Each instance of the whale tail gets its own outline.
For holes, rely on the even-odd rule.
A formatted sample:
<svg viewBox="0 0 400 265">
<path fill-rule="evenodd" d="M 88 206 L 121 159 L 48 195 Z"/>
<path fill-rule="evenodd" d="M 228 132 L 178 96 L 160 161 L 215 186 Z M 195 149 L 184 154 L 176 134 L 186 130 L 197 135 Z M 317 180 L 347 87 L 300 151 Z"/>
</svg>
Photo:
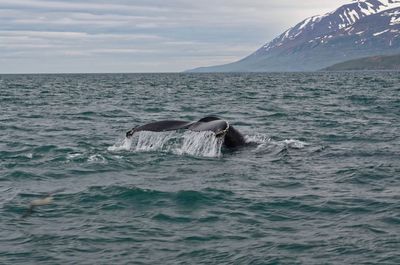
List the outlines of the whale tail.
<svg viewBox="0 0 400 265">
<path fill-rule="evenodd" d="M 196 122 L 192 122 L 176 120 L 168 120 L 155 122 L 135 127 L 126 133 L 126 137 L 129 138 L 133 136 L 136 132 L 145 131 L 159 132 L 170 131 L 185 129 L 197 132 L 210 131 L 214 133 L 216 137 L 220 138 L 224 137 L 224 145 L 229 148 L 235 148 L 246 144 L 245 140 L 242 134 L 232 126 L 226 121 L 214 116 L 209 116 L 201 119 Z"/>
</svg>

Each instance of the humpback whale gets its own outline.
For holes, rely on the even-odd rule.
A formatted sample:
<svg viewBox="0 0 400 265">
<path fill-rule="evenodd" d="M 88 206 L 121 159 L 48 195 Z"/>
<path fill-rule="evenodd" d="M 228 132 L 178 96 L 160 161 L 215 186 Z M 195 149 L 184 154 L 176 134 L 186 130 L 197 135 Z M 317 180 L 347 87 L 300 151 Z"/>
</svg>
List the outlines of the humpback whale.
<svg viewBox="0 0 400 265">
<path fill-rule="evenodd" d="M 225 147 L 230 148 L 236 148 L 245 145 L 246 141 L 241 133 L 226 121 L 217 117 L 213 116 L 209 116 L 194 122 L 177 120 L 167 120 L 159 121 L 135 127 L 126 133 L 126 137 L 129 138 L 133 136 L 137 132 L 143 131 L 160 132 L 178 130 L 189 130 L 198 132 L 205 131 L 210 131 L 214 133 L 216 137 L 221 137 L 224 139 L 223 143 Z"/>
</svg>

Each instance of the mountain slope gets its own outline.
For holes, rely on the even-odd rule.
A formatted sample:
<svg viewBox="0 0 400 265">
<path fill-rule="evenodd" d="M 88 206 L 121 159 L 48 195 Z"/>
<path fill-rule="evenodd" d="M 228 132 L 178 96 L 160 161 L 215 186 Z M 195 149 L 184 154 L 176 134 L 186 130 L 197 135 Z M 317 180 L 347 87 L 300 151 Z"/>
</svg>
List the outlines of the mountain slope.
<svg viewBox="0 0 400 265">
<path fill-rule="evenodd" d="M 394 55 L 390 56 L 377 56 L 369 57 L 358 59 L 348 61 L 333 65 L 322 70 L 325 71 L 337 71 L 360 70 L 400 70 L 400 55 Z"/>
<path fill-rule="evenodd" d="M 306 19 L 288 30 L 247 57 L 237 62 L 219 66 L 192 69 L 193 72 L 233 72 L 252 71 L 256 72 L 269 71 L 311 71 L 320 69 L 342 61 L 379 54 L 391 54 L 400 53 L 400 0 L 360 0 L 343 6 L 334 11 L 321 16 L 316 16 Z"/>
</svg>

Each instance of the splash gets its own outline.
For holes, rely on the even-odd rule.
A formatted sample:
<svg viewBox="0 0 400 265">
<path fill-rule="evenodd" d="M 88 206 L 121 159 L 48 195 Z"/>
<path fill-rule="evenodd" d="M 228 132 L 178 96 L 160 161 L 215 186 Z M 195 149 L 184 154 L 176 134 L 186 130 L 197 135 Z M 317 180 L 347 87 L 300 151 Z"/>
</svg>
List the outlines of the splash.
<svg viewBox="0 0 400 265">
<path fill-rule="evenodd" d="M 139 152 L 158 151 L 165 152 L 169 152 L 180 155 L 187 155 L 207 157 L 221 157 L 221 150 L 223 142 L 223 138 L 217 138 L 214 133 L 210 131 L 196 132 L 190 131 L 178 132 L 174 131 L 166 132 L 158 132 L 142 131 L 135 134 L 134 137 L 121 140 L 107 149 L 110 151 L 126 151 L 133 150 Z"/>
<path fill-rule="evenodd" d="M 138 137 L 137 142 L 135 149 L 137 151 L 169 151 L 169 150 L 172 144 L 173 145 L 175 133 L 171 131 L 172 132 L 153 132 L 143 131 L 138 133 Z"/>
<path fill-rule="evenodd" d="M 268 143 L 272 140 L 267 136 L 263 134 L 257 134 L 253 135 L 244 135 L 246 143 L 251 144 L 256 144 L 260 145 Z"/>
<path fill-rule="evenodd" d="M 176 150 L 178 154 L 187 154 L 196 156 L 213 157 L 221 157 L 221 150 L 223 142 L 223 138 L 217 138 L 214 133 L 210 131 L 198 132 L 186 131 L 183 136 L 183 141 L 182 148 Z"/>
<path fill-rule="evenodd" d="M 107 148 L 107 150 L 112 152 L 123 151 L 129 151 L 131 147 L 132 143 L 132 138 L 125 138 L 116 142 L 114 145 Z"/>
</svg>

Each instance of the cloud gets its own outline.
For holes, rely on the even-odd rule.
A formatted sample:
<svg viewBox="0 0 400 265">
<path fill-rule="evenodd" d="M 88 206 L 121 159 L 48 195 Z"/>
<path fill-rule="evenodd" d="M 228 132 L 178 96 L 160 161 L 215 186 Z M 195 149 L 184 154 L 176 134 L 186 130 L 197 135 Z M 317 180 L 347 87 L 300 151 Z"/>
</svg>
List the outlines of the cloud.
<svg viewBox="0 0 400 265">
<path fill-rule="evenodd" d="M 98 0 L 0 0 L 0 72 L 29 72 L 40 71 L 49 72 L 54 71 L 73 72 L 78 70 L 86 72 L 107 71 L 141 72 L 180 71 L 193 67 L 224 63 L 239 59 L 249 54 L 284 30 L 308 16 L 325 13 L 350 0 L 315 0 L 303 1 L 283 0 L 279 1 L 271 0 L 200 0 L 196 1 L 178 0 L 116 0 L 112 1 Z"/>
<path fill-rule="evenodd" d="M 4 8 L 13 9 L 22 9 L 36 11 L 40 12 L 47 11 L 55 11 L 88 12 L 86 11 L 95 12 L 117 13 L 140 12 L 168 12 L 169 10 L 165 8 L 157 6 L 142 5 L 138 5 L 132 4 L 132 0 L 130 4 L 118 4 L 118 1 L 113 1 L 114 3 L 110 4 L 108 0 L 107 2 L 99 1 L 94 2 L 88 1 L 53 1 L 31 0 L 20 0 L 16 1 L 12 0 L 2 0 L 0 5 Z"/>
</svg>

